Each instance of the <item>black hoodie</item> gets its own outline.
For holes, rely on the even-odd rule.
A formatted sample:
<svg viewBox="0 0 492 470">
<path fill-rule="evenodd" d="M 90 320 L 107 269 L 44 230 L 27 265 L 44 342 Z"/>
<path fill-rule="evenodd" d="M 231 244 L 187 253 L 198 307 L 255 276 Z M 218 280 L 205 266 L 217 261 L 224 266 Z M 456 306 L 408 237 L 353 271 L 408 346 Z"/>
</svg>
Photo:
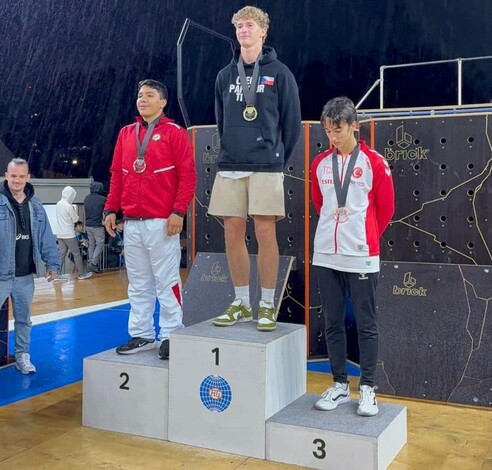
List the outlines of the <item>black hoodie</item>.
<svg viewBox="0 0 492 470">
<path fill-rule="evenodd" d="M 33 256 L 33 248 L 31 227 L 29 202 L 34 195 L 34 188 L 31 183 L 27 183 L 24 192 L 26 197 L 22 203 L 17 202 L 11 193 L 6 180 L 4 180 L 2 189 L 0 187 L 0 192 L 7 197 L 14 212 L 16 223 L 16 237 L 15 260 L 15 277 L 25 276 L 36 272 L 36 269 Z"/>
<path fill-rule="evenodd" d="M 104 206 L 106 201 L 106 197 L 103 190 L 103 184 L 99 182 L 92 182 L 90 188 L 90 194 L 86 196 L 84 200 L 85 218 L 85 225 L 89 227 L 102 227 L 102 223 Z"/>
<path fill-rule="evenodd" d="M 255 106 L 259 115 L 254 121 L 246 121 L 243 117 L 243 111 L 246 105 L 241 88 L 237 66 L 240 50 L 235 52 L 232 62 L 218 73 L 215 86 L 215 112 L 221 143 L 221 147 L 217 163 L 218 171 L 233 171 L 282 172 L 287 161 L 291 155 L 299 137 L 301 128 L 301 119 L 298 89 L 294 76 L 284 64 L 278 60 L 275 50 L 264 45 L 260 62 L 259 75 Z M 254 64 L 245 64 L 246 77 L 252 76 Z"/>
</svg>

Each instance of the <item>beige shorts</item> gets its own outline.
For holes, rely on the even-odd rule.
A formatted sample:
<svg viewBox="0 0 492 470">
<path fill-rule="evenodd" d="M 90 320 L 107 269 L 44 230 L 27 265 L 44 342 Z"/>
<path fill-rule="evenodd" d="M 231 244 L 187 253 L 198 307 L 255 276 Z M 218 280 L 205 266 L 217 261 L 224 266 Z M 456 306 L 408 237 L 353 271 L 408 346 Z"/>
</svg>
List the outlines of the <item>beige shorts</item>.
<svg viewBox="0 0 492 470">
<path fill-rule="evenodd" d="M 248 215 L 252 216 L 259 215 L 276 216 L 278 221 L 285 217 L 283 174 L 279 173 L 256 172 L 249 176 L 239 179 L 234 179 L 223 177 L 217 173 L 212 190 L 208 211 L 211 215 L 223 217 L 226 216 L 232 216 L 241 217 L 246 219 Z"/>
</svg>

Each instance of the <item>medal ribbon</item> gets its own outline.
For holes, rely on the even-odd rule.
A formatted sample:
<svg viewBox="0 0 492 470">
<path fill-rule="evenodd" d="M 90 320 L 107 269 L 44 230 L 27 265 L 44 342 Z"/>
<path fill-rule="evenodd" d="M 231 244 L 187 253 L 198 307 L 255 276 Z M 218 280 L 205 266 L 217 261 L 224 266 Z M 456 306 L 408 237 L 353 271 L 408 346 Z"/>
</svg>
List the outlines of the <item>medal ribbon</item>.
<svg viewBox="0 0 492 470">
<path fill-rule="evenodd" d="M 259 74 L 259 62 L 261 57 L 261 53 L 256 60 L 254 67 L 250 85 L 248 85 L 243 62 L 242 57 L 240 57 L 237 65 L 239 76 L 240 82 L 242 89 L 245 101 L 247 106 L 254 106 L 256 101 L 256 95 L 257 85 Z"/>
<path fill-rule="evenodd" d="M 139 138 L 140 126 L 140 122 L 136 122 L 136 140 L 138 156 L 135 163 L 139 167 L 143 165 L 145 160 L 145 153 L 153 131 L 156 126 L 163 116 L 162 114 L 149 124 L 146 131 L 143 142 L 141 143 Z"/>
<path fill-rule="evenodd" d="M 351 177 L 359 151 L 359 145 L 357 144 L 351 154 L 343 183 L 343 185 L 341 184 L 338 165 L 337 151 L 336 147 L 332 154 L 333 180 L 335 190 L 337 199 L 338 207 L 340 208 L 345 207 Z"/>
</svg>

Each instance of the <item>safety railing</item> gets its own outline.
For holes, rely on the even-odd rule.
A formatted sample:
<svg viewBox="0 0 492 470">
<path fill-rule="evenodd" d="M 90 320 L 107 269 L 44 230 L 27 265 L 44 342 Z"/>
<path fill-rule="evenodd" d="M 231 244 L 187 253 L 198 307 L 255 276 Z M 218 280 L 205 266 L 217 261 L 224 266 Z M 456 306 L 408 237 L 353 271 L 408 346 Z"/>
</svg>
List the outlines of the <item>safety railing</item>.
<svg viewBox="0 0 492 470">
<path fill-rule="evenodd" d="M 183 87 L 183 71 L 182 66 L 183 62 L 182 57 L 182 47 L 190 26 L 200 30 L 206 33 L 223 40 L 229 43 L 232 51 L 234 53 L 235 43 L 232 39 L 213 30 L 186 18 L 177 41 L 177 97 L 178 101 L 185 125 L 187 128 L 191 127 L 191 121 L 189 117 L 184 98 Z"/>
<path fill-rule="evenodd" d="M 492 56 L 481 56 L 479 57 L 459 58 L 446 60 L 442 60 L 412 63 L 389 65 L 384 65 L 380 67 L 380 76 L 373 84 L 357 104 L 355 108 L 360 109 L 360 107 L 376 88 L 379 86 L 380 96 L 379 103 L 380 101 L 380 109 L 384 109 L 384 96 L 385 74 L 386 70 L 399 68 L 412 67 L 450 63 L 456 63 L 457 67 L 457 105 L 462 106 L 462 91 L 463 69 L 463 63 L 472 61 L 491 60 Z"/>
</svg>

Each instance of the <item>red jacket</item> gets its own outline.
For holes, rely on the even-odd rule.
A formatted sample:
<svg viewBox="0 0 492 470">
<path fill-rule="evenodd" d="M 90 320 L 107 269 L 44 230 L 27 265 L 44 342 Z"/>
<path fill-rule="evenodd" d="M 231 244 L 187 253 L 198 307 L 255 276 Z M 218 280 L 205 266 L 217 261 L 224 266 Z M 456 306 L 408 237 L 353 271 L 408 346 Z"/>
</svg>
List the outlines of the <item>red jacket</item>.
<svg viewBox="0 0 492 470">
<path fill-rule="evenodd" d="M 364 141 L 359 141 L 360 148 L 352 175 L 347 195 L 346 206 L 349 212 L 348 220 L 342 224 L 334 220 L 333 212 L 338 206 L 333 182 L 332 163 L 332 149 L 326 151 L 316 157 L 311 165 L 312 201 L 317 212 L 320 217 L 317 228 L 314 243 L 314 251 L 327 254 L 339 254 L 353 256 L 376 256 L 380 253 L 379 240 L 394 214 L 394 194 L 393 183 L 390 169 L 384 157 L 369 147 Z M 341 181 L 344 180 L 347 165 L 343 166 L 340 154 L 338 167 L 341 172 Z"/>
<path fill-rule="evenodd" d="M 191 143 L 187 131 L 176 124 L 171 119 L 164 117 L 158 122 L 149 141 L 145 154 L 146 170 L 142 173 L 136 173 L 132 167 L 137 157 L 136 132 L 136 123 L 123 127 L 120 132 L 116 144 L 111 169 L 110 188 L 104 210 L 117 212 L 121 208 L 125 218 L 168 218 L 173 211 L 185 213 L 194 194 L 196 183 L 196 173 Z M 140 142 L 143 142 L 147 128 L 140 126 Z M 142 118 L 137 116 L 137 121 L 142 122 Z"/>
</svg>

